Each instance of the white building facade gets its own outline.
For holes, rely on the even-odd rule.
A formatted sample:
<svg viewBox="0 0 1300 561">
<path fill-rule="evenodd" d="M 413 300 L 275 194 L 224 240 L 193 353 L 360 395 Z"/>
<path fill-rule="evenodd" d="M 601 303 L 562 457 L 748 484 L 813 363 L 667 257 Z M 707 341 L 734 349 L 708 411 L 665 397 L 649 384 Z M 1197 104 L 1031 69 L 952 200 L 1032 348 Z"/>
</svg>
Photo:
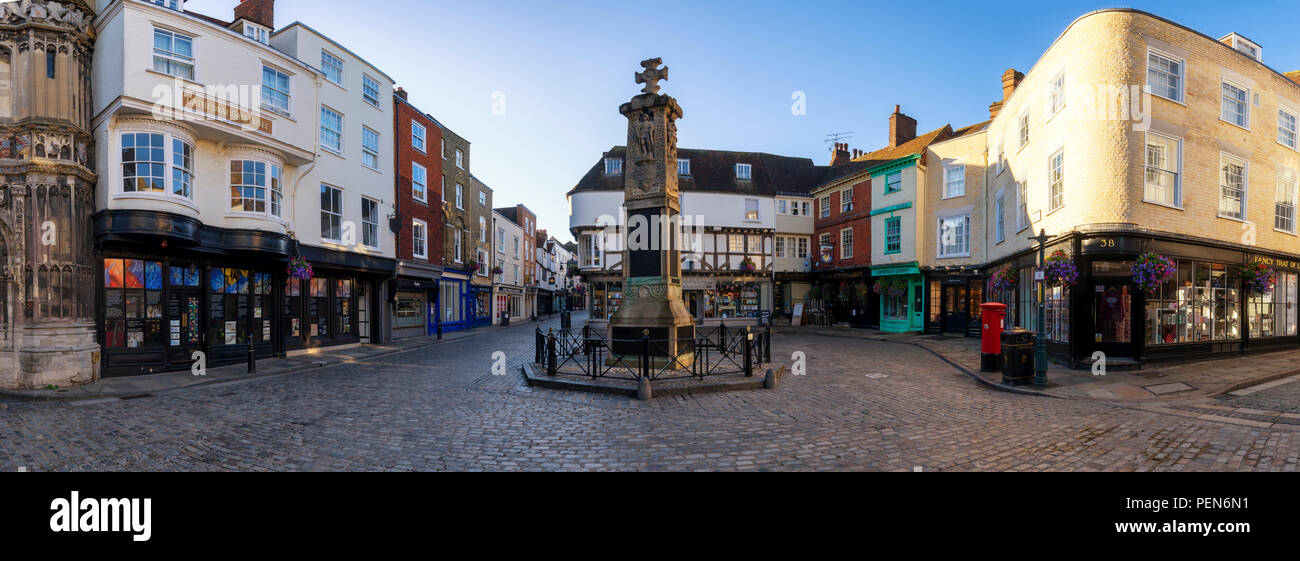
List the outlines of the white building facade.
<svg viewBox="0 0 1300 561">
<path fill-rule="evenodd" d="M 189 368 L 198 359 L 209 365 L 245 360 L 250 345 L 260 357 L 305 352 L 315 348 L 382 341 L 388 337 L 383 281 L 394 271 L 394 238 L 387 225 L 393 191 L 392 80 L 359 57 L 299 22 L 274 32 L 273 0 L 244 0 L 230 22 L 185 12 L 182 1 L 101 0 L 94 70 L 94 131 L 100 175 L 94 229 L 98 264 L 98 333 L 105 348 L 104 375 L 130 375 Z M 288 264 L 296 258 L 312 265 L 311 278 L 290 278 Z"/>
</svg>

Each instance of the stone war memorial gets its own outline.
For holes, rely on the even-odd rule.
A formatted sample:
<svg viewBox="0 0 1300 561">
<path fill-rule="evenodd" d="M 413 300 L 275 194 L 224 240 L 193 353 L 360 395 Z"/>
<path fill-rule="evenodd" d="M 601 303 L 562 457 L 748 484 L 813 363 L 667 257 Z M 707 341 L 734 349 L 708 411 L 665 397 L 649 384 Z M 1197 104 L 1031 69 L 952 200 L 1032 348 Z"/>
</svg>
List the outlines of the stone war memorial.
<svg viewBox="0 0 1300 561">
<path fill-rule="evenodd" d="M 677 167 L 677 120 L 683 117 L 682 109 L 675 98 L 661 93 L 660 81 L 668 80 L 668 68 L 657 58 L 642 61 L 643 71 L 635 73 L 636 84 L 644 84 L 642 91 L 618 109 L 628 121 L 626 160 L 624 164 L 624 207 L 627 219 L 622 233 L 624 300 L 604 330 L 588 326 L 536 334 L 536 363 L 524 366 L 530 385 L 632 395 L 645 400 L 652 396 L 775 387 L 782 370 L 770 364 L 771 329 L 729 328 L 724 324 L 709 329 L 699 328 L 682 300 L 680 244 L 683 238 Z"/>
</svg>

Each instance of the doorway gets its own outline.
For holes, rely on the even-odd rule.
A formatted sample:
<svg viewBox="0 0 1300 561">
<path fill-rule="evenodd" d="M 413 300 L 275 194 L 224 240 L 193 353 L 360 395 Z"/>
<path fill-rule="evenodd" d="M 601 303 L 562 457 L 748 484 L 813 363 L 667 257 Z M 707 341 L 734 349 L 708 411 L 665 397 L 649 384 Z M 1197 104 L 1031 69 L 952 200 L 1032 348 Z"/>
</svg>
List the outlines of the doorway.
<svg viewBox="0 0 1300 561">
<path fill-rule="evenodd" d="M 1138 351 L 1134 342 L 1134 309 L 1138 302 L 1136 287 L 1130 278 L 1103 278 L 1094 278 L 1093 285 L 1093 302 L 1091 308 L 1094 350 L 1100 351 L 1114 357 L 1135 357 Z"/>
<path fill-rule="evenodd" d="M 963 285 L 947 285 L 943 287 L 941 330 L 946 333 L 958 333 L 965 334 L 970 321 L 969 302 L 970 291 L 968 286 Z"/>
</svg>

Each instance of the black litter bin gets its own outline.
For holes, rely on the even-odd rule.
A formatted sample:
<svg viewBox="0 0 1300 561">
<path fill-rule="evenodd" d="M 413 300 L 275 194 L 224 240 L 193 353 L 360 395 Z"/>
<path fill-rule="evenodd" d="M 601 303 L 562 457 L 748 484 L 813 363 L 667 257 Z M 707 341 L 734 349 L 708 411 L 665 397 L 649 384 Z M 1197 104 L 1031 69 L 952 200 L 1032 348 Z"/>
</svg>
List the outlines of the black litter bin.
<svg viewBox="0 0 1300 561">
<path fill-rule="evenodd" d="M 1003 332 L 1001 336 L 1002 354 L 1003 383 L 1012 386 L 1032 384 L 1035 374 L 1035 334 L 1029 331 L 1017 328 Z"/>
</svg>

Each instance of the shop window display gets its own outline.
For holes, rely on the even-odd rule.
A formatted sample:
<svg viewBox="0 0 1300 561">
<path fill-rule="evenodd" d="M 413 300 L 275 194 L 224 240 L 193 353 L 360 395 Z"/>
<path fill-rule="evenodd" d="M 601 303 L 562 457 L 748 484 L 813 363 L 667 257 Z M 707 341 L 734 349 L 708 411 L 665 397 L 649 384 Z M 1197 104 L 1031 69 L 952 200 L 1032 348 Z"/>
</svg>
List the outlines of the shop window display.
<svg viewBox="0 0 1300 561">
<path fill-rule="evenodd" d="M 162 347 L 166 345 L 166 335 L 163 329 L 162 278 L 162 264 L 158 262 L 126 259 L 105 259 L 104 264 L 105 275 L 104 286 L 105 347 L 111 349 L 134 349 Z"/>
<path fill-rule="evenodd" d="M 1275 272 L 1275 282 L 1273 288 L 1268 293 L 1251 295 L 1247 306 L 1249 315 L 1250 337 L 1255 338 L 1293 336 L 1297 334 L 1297 273 Z"/>
<path fill-rule="evenodd" d="M 1239 311 L 1239 298 L 1240 276 L 1239 267 L 1218 263 L 1184 260 L 1177 260 L 1176 281 L 1164 283 L 1154 295 L 1147 295 L 1145 315 L 1148 345 L 1214 341 L 1237 340 L 1241 338 Z M 1265 313 L 1270 333 L 1274 330 L 1272 315 Z M 1274 305 L 1273 297 L 1276 292 L 1267 299 L 1268 305 Z M 1259 317 L 1261 330 L 1266 318 Z"/>
</svg>

